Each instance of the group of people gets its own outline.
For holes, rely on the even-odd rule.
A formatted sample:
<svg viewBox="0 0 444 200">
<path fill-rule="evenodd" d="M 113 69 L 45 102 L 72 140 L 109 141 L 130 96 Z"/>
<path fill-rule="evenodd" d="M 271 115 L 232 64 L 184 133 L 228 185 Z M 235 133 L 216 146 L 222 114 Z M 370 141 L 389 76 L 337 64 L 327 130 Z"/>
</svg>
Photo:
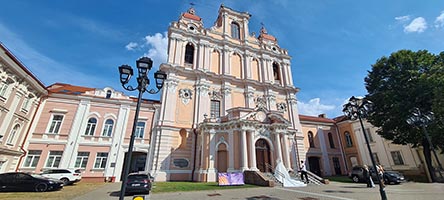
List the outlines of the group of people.
<svg viewBox="0 0 444 200">
<path fill-rule="evenodd" d="M 374 182 L 373 182 L 369 168 L 367 165 L 364 165 L 363 177 L 365 178 L 367 185 L 367 187 L 375 187 Z M 377 172 L 377 176 L 379 176 L 379 181 L 381 181 L 383 187 L 385 187 L 383 173 L 384 175 L 384 170 L 382 166 L 383 165 L 376 165 Z"/>
</svg>

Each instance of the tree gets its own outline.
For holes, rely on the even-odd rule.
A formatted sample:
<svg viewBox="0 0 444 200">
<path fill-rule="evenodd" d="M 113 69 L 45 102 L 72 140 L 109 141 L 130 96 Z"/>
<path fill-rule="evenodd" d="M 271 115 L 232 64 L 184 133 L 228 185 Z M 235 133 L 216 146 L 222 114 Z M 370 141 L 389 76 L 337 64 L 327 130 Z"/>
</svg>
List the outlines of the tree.
<svg viewBox="0 0 444 200">
<path fill-rule="evenodd" d="M 431 173 L 431 155 L 430 149 L 422 129 L 413 127 L 405 122 L 410 117 L 414 108 L 418 108 L 423 112 L 433 112 L 435 117 L 431 124 L 427 125 L 427 130 L 433 142 L 433 148 L 437 148 L 444 149 L 444 55 L 444 51 L 437 56 L 425 50 L 414 52 L 410 50 L 402 50 L 393 53 L 388 57 L 383 57 L 377 60 L 365 79 L 366 88 L 368 92 L 366 98 L 373 102 L 373 110 L 368 117 L 368 121 L 378 128 L 378 134 L 396 144 L 411 144 L 415 147 L 420 146 L 424 146 L 424 157 Z M 432 181 L 435 181 L 434 176 L 432 176 Z"/>
</svg>

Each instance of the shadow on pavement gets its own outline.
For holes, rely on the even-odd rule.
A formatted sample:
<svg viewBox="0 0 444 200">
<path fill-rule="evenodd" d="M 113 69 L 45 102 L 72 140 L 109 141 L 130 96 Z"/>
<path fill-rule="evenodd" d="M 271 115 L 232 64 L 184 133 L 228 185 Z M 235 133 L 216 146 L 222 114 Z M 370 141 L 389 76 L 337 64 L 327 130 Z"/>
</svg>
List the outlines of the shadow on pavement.
<svg viewBox="0 0 444 200">
<path fill-rule="evenodd" d="M 355 193 L 351 191 L 338 190 L 325 190 L 322 192 L 331 193 Z"/>
<path fill-rule="evenodd" d="M 259 196 L 248 197 L 247 200 L 281 200 L 278 198 L 270 197 L 263 195 Z"/>
<path fill-rule="evenodd" d="M 369 187 L 363 186 L 340 186 L 343 188 L 361 188 L 365 189 Z"/>
</svg>

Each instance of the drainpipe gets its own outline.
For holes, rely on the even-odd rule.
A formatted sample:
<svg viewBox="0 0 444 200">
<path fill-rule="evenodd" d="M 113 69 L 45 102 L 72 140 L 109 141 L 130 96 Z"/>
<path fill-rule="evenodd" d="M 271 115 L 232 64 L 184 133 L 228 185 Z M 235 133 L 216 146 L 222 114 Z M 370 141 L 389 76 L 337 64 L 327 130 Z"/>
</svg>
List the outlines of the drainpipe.
<svg viewBox="0 0 444 200">
<path fill-rule="evenodd" d="M 194 138 L 194 142 L 195 142 L 194 146 L 193 161 L 193 165 L 191 177 L 191 181 L 194 181 L 194 176 L 196 163 L 196 159 L 197 143 L 197 135 L 196 128 L 193 128 Z"/>
<path fill-rule="evenodd" d="M 48 96 L 49 95 L 45 95 L 41 97 L 35 111 L 29 124 L 29 126 L 28 130 L 25 135 L 25 138 L 24 138 L 22 143 L 20 147 L 20 149 L 23 153 L 20 157 L 17 165 L 15 171 L 18 172 L 21 165 L 21 163 L 24 157 L 26 156 L 27 152 L 24 148 L 24 146 L 31 131 L 31 128 L 34 122 L 36 116 L 44 99 L 46 99 Z"/>
</svg>

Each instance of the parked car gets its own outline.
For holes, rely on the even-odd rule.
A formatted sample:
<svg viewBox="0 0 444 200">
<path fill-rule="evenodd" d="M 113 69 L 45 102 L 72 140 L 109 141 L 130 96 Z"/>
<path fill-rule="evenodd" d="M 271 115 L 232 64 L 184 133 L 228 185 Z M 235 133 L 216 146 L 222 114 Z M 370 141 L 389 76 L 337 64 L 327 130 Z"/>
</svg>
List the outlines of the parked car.
<svg viewBox="0 0 444 200">
<path fill-rule="evenodd" d="M 78 169 L 75 170 L 71 169 L 46 169 L 48 170 L 44 170 L 43 173 L 40 174 L 45 177 L 52 178 L 60 180 L 65 184 L 63 185 L 70 185 L 72 184 L 80 181 L 82 177 L 81 176 L 81 171 Z"/>
<path fill-rule="evenodd" d="M 404 181 L 406 181 L 405 180 L 404 176 L 400 173 L 395 171 L 384 171 L 383 177 L 384 179 L 384 183 L 387 184 L 398 184 Z M 351 172 L 350 175 L 351 180 L 356 183 L 362 182 L 366 182 L 366 181 L 363 174 L 364 168 L 363 166 L 357 166 L 353 167 Z M 372 179 L 375 183 L 378 183 L 378 179 L 373 167 L 369 167 L 369 169 Z"/>
<path fill-rule="evenodd" d="M 6 191 L 10 192 L 15 191 L 31 191 L 42 192 L 55 190 L 59 190 L 63 188 L 63 182 L 59 180 L 55 179 L 48 178 L 37 174 L 30 174 L 19 172 L 12 172 L 0 174 L 0 191 Z"/>
<path fill-rule="evenodd" d="M 153 178 L 149 173 L 132 173 L 128 175 L 126 186 L 125 194 L 133 194 L 138 193 L 145 194 L 149 194 L 152 186 Z"/>
</svg>

